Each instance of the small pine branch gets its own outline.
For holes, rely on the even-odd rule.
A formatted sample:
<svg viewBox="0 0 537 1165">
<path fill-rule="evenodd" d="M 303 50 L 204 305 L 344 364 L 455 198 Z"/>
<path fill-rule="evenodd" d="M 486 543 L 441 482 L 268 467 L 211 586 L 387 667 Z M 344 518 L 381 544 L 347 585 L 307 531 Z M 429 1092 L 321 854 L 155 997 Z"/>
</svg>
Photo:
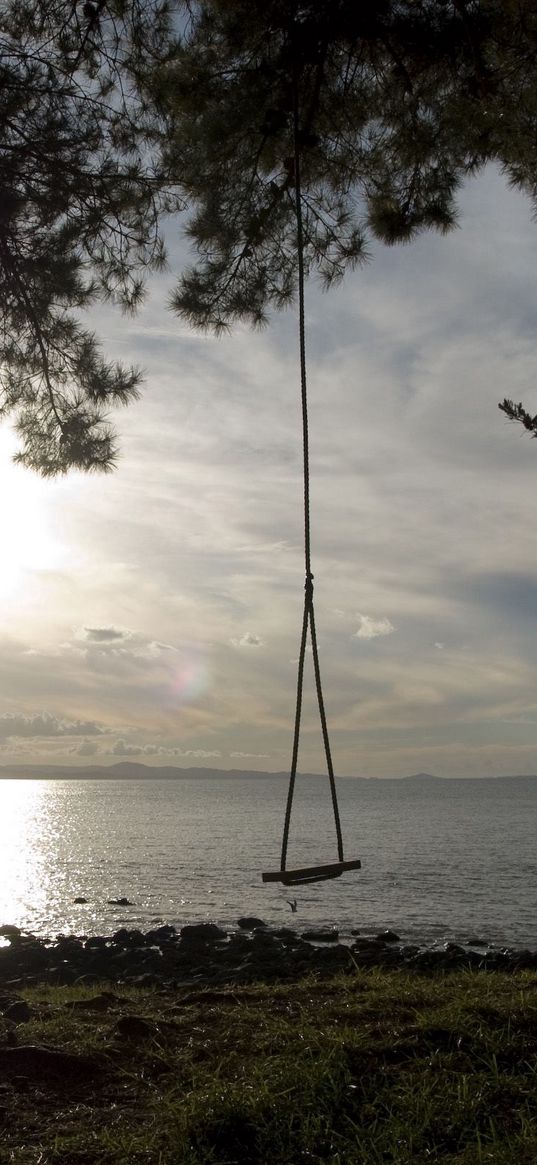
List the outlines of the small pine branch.
<svg viewBox="0 0 537 1165">
<path fill-rule="evenodd" d="M 537 437 L 537 415 L 531 416 L 526 410 L 520 402 L 517 404 L 507 398 L 497 406 L 507 416 L 509 420 L 521 423 L 526 431 L 529 432 L 532 438 Z"/>
</svg>

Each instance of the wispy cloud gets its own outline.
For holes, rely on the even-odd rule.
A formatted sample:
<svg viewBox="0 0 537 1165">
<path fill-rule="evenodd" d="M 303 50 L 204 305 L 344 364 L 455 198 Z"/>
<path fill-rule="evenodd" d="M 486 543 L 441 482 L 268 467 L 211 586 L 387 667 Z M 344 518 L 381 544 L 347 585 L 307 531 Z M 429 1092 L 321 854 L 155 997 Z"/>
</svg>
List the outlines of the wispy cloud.
<svg viewBox="0 0 537 1165">
<path fill-rule="evenodd" d="M 86 757 L 93 757 L 99 755 L 99 745 L 94 741 L 85 739 L 72 749 L 72 755 Z"/>
<path fill-rule="evenodd" d="M 359 623 L 358 629 L 355 633 L 355 638 L 369 640 L 391 634 L 396 630 L 388 617 L 376 618 L 363 614 L 358 613 L 357 616 Z"/>
<path fill-rule="evenodd" d="M 125 640 L 130 638 L 130 632 L 110 626 L 108 627 L 85 627 L 83 630 L 84 637 L 89 642 L 103 643 L 112 642 L 119 640 Z"/>
<path fill-rule="evenodd" d="M 103 751 L 102 755 L 134 757 L 132 756 L 144 757 L 209 759 L 222 757 L 220 751 L 204 749 L 191 749 L 183 750 L 179 748 L 170 748 L 149 744 L 141 745 L 129 742 L 123 739 L 118 739 L 111 749 Z"/>
<path fill-rule="evenodd" d="M 270 754 L 266 753 L 257 753 L 238 751 L 233 751 L 229 753 L 230 758 L 237 759 L 268 759 Z"/>
<path fill-rule="evenodd" d="M 11 738 L 59 738 L 95 735 L 102 736 L 107 731 L 103 726 L 91 721 L 70 721 L 66 719 L 59 719 L 55 716 L 47 712 L 30 715 L 20 715 L 9 713 L 0 716 L 0 740 L 7 740 Z"/>
<path fill-rule="evenodd" d="M 260 636 L 246 631 L 240 638 L 232 638 L 230 641 L 234 647 L 258 647 L 263 646 L 263 641 Z"/>
<path fill-rule="evenodd" d="M 109 657 L 138 659 L 157 658 L 163 653 L 176 651 L 175 647 L 149 638 L 142 633 L 126 628 L 111 627 L 85 627 L 78 631 L 72 639 L 63 644 L 63 651 L 76 651 L 84 654 L 89 658 L 105 655 Z"/>
</svg>

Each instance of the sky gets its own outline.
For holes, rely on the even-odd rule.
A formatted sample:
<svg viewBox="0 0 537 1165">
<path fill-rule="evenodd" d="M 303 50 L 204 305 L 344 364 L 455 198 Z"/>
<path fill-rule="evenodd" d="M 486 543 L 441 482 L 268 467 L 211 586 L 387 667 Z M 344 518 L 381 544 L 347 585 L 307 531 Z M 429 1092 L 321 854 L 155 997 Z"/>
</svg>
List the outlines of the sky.
<svg viewBox="0 0 537 1165">
<path fill-rule="evenodd" d="M 327 294 L 312 281 L 307 288 L 313 572 L 317 631 L 334 766 L 340 776 L 393 777 L 424 770 L 447 777 L 537 773 L 537 446 L 496 407 L 506 395 L 537 413 L 537 228 L 527 199 L 490 168 L 461 191 L 459 229 L 446 237 L 429 234 L 403 248 L 372 247 L 372 261 Z M 303 596 L 302 452 L 296 311 L 276 315 L 262 332 L 239 327 L 223 338 L 194 333 L 165 308 L 174 273 L 153 280 L 146 305 L 134 320 L 105 308 L 92 314 L 108 354 L 145 367 L 143 400 L 115 414 L 122 452 L 115 474 L 45 481 L 11 462 L 17 441 L 7 425 L 0 429 L 1 531 L 0 607 L 0 764 L 106 765 L 133 759 L 150 765 L 276 771 L 289 769 Z M 311 661 L 308 652 L 299 770 L 325 772 Z M 169 226 L 172 267 L 185 259 L 180 222 Z"/>
</svg>

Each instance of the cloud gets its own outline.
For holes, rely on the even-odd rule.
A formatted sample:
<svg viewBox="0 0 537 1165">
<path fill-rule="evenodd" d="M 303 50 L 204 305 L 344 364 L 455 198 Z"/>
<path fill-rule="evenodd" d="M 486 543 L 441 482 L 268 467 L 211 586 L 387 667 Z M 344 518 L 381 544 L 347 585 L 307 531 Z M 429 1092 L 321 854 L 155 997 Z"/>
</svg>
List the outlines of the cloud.
<svg viewBox="0 0 537 1165">
<path fill-rule="evenodd" d="M 75 748 L 71 751 L 74 755 L 85 756 L 93 756 L 98 755 L 100 751 L 96 742 L 94 741 L 85 739 Z"/>
<path fill-rule="evenodd" d="M 138 756 L 143 755 L 144 749 L 142 746 L 131 744 L 122 739 L 117 740 L 110 751 L 112 755 L 127 756 Z"/>
<path fill-rule="evenodd" d="M 130 657 L 134 659 L 155 659 L 163 654 L 176 651 L 171 645 L 149 637 L 131 629 L 109 625 L 93 627 L 84 627 L 75 634 L 74 639 L 63 645 L 63 650 L 68 651 L 72 650 L 85 655 L 88 659 L 104 656 L 126 659 Z"/>
<path fill-rule="evenodd" d="M 232 645 L 238 647 L 256 647 L 263 646 L 263 640 L 257 635 L 246 631 L 240 639 L 232 638 L 231 641 Z"/>
<path fill-rule="evenodd" d="M 106 729 L 93 721 L 71 721 L 59 718 L 47 712 L 30 715 L 19 715 L 10 713 L 0 716 L 0 739 L 37 737 L 44 738 L 74 737 L 79 736 L 96 735 L 100 736 L 106 734 Z"/>
<path fill-rule="evenodd" d="M 362 614 L 358 613 L 359 627 L 354 637 L 361 639 L 370 640 L 379 637 L 385 636 L 393 633 L 396 629 L 389 619 L 385 617 L 378 619 Z"/>
<path fill-rule="evenodd" d="M 129 742 L 122 738 L 116 741 L 111 749 L 107 750 L 109 755 L 117 756 L 142 757 L 156 756 L 161 757 L 206 759 L 213 758 L 220 758 L 222 754 L 219 750 L 191 749 L 184 750 L 178 747 L 169 747 L 147 744 L 143 745 Z"/>
<path fill-rule="evenodd" d="M 192 749 L 183 751 L 176 750 L 176 755 L 179 755 L 187 757 L 191 757 L 199 759 L 220 758 L 222 754 L 219 750 Z"/>
<path fill-rule="evenodd" d="M 233 751 L 229 753 L 230 758 L 237 759 L 268 759 L 271 754 L 265 753 L 258 753 L 238 751 Z"/>
<path fill-rule="evenodd" d="M 84 627 L 83 630 L 87 641 L 90 642 L 102 643 L 120 640 L 130 639 L 132 633 L 112 626 L 105 626 L 103 627 Z"/>
</svg>

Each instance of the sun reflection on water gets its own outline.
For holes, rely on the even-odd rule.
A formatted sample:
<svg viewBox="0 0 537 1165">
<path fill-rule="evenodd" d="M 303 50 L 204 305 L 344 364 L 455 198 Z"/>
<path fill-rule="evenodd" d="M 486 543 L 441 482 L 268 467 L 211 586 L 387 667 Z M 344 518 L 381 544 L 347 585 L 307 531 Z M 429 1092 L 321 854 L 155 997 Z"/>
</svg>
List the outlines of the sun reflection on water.
<svg viewBox="0 0 537 1165">
<path fill-rule="evenodd" d="M 0 923 L 24 924 L 30 912 L 43 914 L 46 909 L 50 871 L 49 857 L 52 827 L 49 811 L 46 782 L 4 779 L 0 783 Z"/>
</svg>

